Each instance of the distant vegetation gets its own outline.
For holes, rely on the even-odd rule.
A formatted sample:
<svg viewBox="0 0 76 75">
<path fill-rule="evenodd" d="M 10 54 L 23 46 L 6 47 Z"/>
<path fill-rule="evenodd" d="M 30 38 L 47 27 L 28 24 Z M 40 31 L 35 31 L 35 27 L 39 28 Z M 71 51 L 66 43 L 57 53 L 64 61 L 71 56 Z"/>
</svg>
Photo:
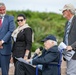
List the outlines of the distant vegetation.
<svg viewBox="0 0 76 75">
<path fill-rule="evenodd" d="M 62 40 L 64 32 L 64 28 L 66 20 L 62 17 L 62 15 L 54 13 L 48 12 L 50 13 L 44 12 L 33 12 L 29 10 L 25 11 L 7 11 L 7 14 L 13 15 L 15 18 L 15 22 L 17 27 L 16 19 L 18 14 L 22 13 L 26 15 L 27 19 L 27 23 L 31 26 L 34 32 L 35 38 L 34 37 L 34 42 L 32 46 L 32 51 L 33 51 L 38 47 L 42 45 L 41 40 L 45 37 L 50 34 L 52 34 L 56 36 L 58 40 L 58 42 L 59 44 Z"/>
</svg>

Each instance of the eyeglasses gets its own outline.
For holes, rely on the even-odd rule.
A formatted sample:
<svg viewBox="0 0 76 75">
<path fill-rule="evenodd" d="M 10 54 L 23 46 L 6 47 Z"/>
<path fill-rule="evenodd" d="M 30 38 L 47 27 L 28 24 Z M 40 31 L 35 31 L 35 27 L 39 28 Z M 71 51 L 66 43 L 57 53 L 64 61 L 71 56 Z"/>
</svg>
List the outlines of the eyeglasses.
<svg viewBox="0 0 76 75">
<path fill-rule="evenodd" d="M 21 22 L 25 19 L 18 19 L 17 22 L 21 21 Z"/>
</svg>

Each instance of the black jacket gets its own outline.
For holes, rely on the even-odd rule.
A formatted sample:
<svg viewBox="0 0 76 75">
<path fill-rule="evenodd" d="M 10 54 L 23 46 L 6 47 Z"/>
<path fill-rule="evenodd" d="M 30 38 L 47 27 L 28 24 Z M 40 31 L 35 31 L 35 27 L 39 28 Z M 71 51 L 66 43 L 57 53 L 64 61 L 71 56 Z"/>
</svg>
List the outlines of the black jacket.
<svg viewBox="0 0 76 75">
<path fill-rule="evenodd" d="M 18 33 L 16 40 L 17 41 L 13 43 L 12 54 L 13 52 L 13 57 L 24 57 L 24 56 L 26 49 L 30 50 L 32 45 L 32 29 L 30 28 L 26 28 L 22 30 Z M 30 58 L 30 55 L 29 56 Z"/>
<path fill-rule="evenodd" d="M 52 62 L 53 64 L 53 62 L 58 64 L 58 63 L 60 59 L 60 54 L 58 50 L 58 48 L 59 47 L 55 46 L 51 48 L 47 51 L 45 50 L 44 49 L 41 56 L 36 59 L 33 60 L 33 64 L 35 65 L 42 64 L 43 66 L 42 71 L 42 75 L 57 75 L 58 73 L 58 66 L 50 65 Z"/>
</svg>

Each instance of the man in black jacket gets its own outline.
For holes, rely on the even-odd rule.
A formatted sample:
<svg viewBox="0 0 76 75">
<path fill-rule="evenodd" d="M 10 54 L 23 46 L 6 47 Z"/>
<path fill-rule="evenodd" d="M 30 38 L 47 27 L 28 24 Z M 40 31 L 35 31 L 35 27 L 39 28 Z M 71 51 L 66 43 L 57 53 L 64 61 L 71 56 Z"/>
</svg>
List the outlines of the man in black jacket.
<svg viewBox="0 0 76 75">
<path fill-rule="evenodd" d="M 32 65 L 42 65 L 42 69 L 40 71 L 40 68 L 38 72 L 39 74 L 40 75 L 58 75 L 58 66 L 54 66 L 57 65 L 59 63 L 60 57 L 60 53 L 59 53 L 56 39 L 53 35 L 50 35 L 48 36 L 42 40 L 44 43 L 44 48 L 42 52 L 42 55 L 36 58 L 32 59 L 25 60 L 29 63 L 32 63 Z M 36 68 L 24 63 L 18 62 L 16 68 L 16 75 L 36 75 Z M 38 55 L 40 51 L 38 49 L 37 53 Z M 56 65 L 53 65 L 54 64 Z"/>
<path fill-rule="evenodd" d="M 67 61 L 67 74 L 65 75 L 76 75 L 76 21 L 75 10 L 76 10 L 74 6 L 71 4 L 67 4 L 63 7 L 62 11 L 64 18 L 65 18 L 69 21 L 66 22 L 65 31 L 64 37 L 63 41 L 67 46 L 66 50 L 68 51 L 71 50 L 75 50 L 75 54 L 74 55 L 70 61 Z"/>
</svg>

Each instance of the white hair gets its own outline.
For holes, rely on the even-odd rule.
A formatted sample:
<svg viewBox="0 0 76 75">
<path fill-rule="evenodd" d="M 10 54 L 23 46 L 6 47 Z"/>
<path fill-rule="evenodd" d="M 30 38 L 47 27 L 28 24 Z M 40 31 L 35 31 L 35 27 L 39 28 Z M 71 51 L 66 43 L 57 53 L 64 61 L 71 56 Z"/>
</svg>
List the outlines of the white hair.
<svg viewBox="0 0 76 75">
<path fill-rule="evenodd" d="M 74 16 L 76 14 L 76 10 L 73 10 L 69 9 L 69 10 Z"/>
<path fill-rule="evenodd" d="M 57 46 L 57 42 L 55 41 L 53 41 L 55 46 L 56 44 Z"/>
<path fill-rule="evenodd" d="M 57 45 L 57 42 L 53 40 L 49 40 L 55 43 L 53 44 L 56 45 Z"/>
</svg>

